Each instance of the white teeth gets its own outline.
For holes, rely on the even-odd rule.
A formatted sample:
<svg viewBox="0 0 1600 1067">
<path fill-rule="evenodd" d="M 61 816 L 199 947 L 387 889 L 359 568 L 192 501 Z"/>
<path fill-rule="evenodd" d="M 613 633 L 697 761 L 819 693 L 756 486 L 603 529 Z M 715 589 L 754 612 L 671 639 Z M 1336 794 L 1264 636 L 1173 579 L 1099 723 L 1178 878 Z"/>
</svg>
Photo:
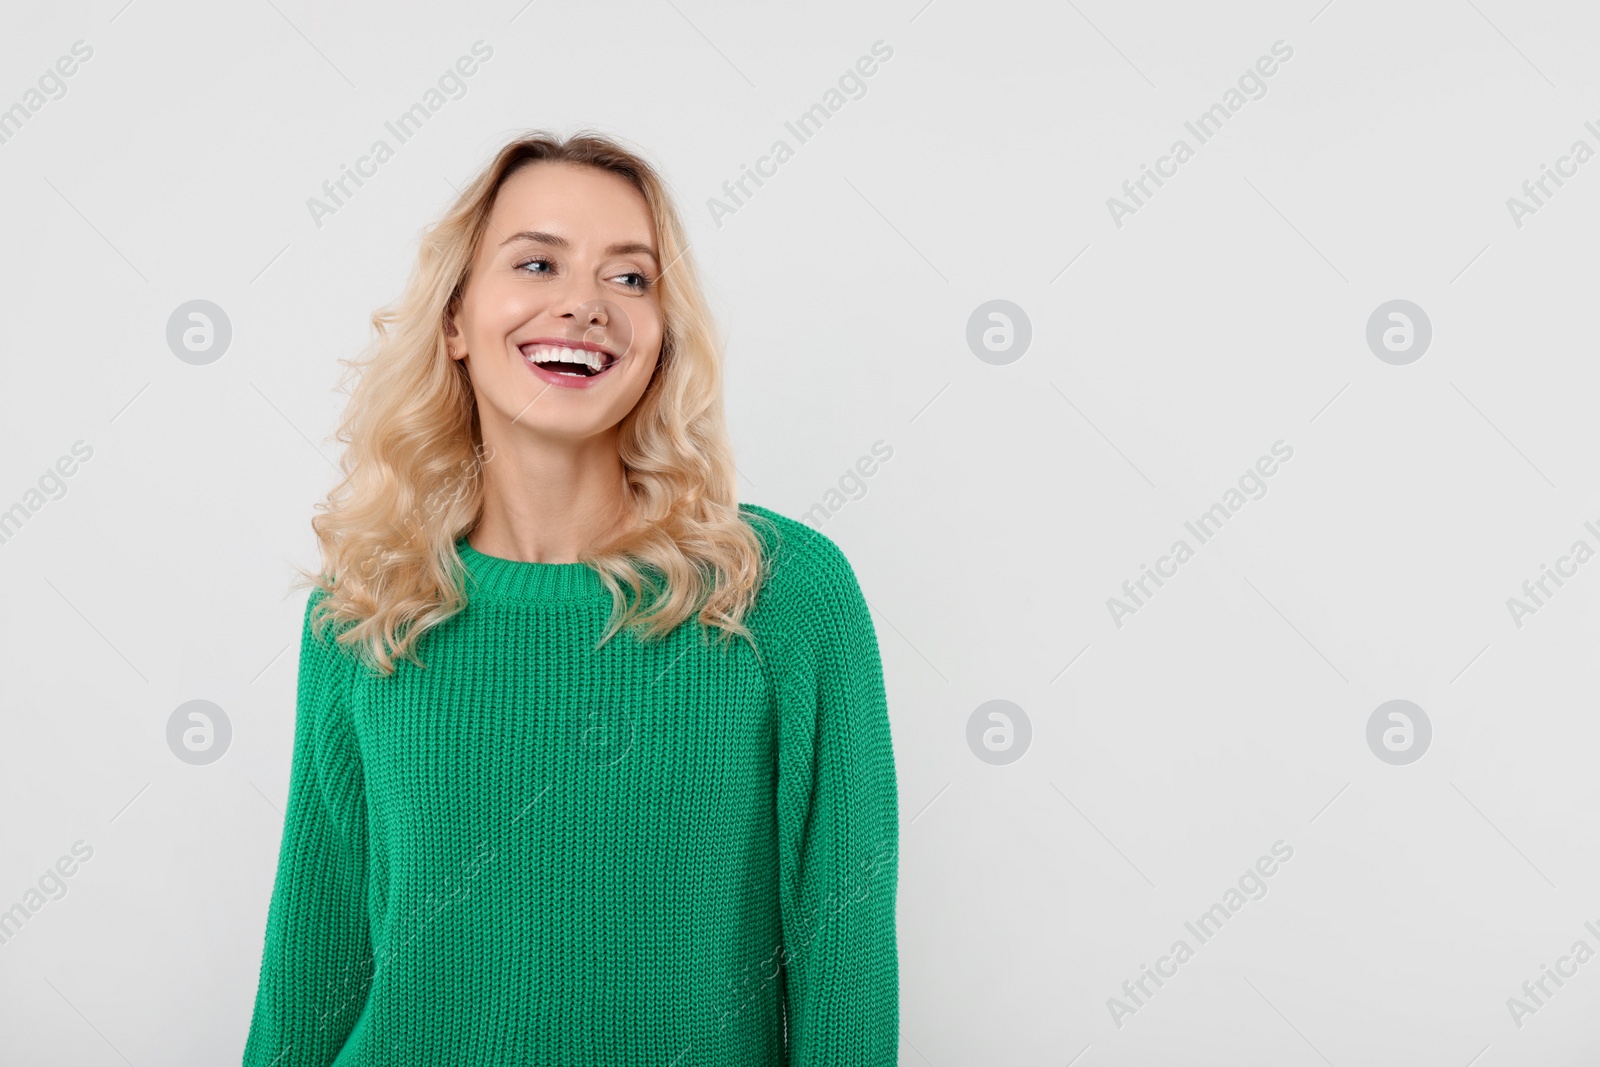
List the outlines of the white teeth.
<svg viewBox="0 0 1600 1067">
<path fill-rule="evenodd" d="M 562 362 L 587 365 L 591 371 L 598 371 L 605 366 L 607 358 L 603 353 L 557 345 L 539 344 L 528 346 L 523 346 L 521 350 L 528 362 Z"/>
</svg>

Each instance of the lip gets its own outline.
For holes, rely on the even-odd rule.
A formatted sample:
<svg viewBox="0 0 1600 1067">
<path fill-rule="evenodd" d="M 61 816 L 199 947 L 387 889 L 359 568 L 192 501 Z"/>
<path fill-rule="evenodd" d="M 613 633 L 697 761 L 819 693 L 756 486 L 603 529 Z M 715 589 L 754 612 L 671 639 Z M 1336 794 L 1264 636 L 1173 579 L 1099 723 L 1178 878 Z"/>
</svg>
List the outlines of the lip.
<svg viewBox="0 0 1600 1067">
<path fill-rule="evenodd" d="M 596 386 L 612 372 L 621 361 L 610 348 L 593 343 L 555 337 L 541 337 L 519 343 L 517 347 L 523 363 L 535 376 L 550 385 L 571 389 L 584 389 Z M 611 362 L 598 374 L 587 377 L 566 374 L 545 370 L 526 358 L 524 349 L 540 344 L 601 353 L 610 358 Z"/>
</svg>

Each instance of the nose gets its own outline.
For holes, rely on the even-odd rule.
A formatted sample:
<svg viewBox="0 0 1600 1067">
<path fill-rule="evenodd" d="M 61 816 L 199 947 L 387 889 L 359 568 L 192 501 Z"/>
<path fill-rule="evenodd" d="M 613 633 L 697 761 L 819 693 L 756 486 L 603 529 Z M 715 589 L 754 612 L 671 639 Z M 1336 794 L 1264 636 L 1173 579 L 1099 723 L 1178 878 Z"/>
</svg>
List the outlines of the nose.
<svg viewBox="0 0 1600 1067">
<path fill-rule="evenodd" d="M 561 288 L 556 298 L 566 310 L 560 312 L 560 317 L 579 321 L 586 325 L 604 325 L 606 312 L 603 304 L 601 291 L 597 282 L 580 271 L 575 271 Z"/>
<path fill-rule="evenodd" d="M 582 315 L 591 314 L 600 304 L 600 283 L 581 270 L 574 270 L 557 286 L 549 286 L 549 291 L 553 291 L 558 313 L 563 318 L 582 318 Z"/>
<path fill-rule="evenodd" d="M 587 300 L 574 306 L 561 317 L 571 319 L 588 327 L 604 327 L 608 324 L 609 318 L 607 309 L 603 300 L 596 298 Z"/>
</svg>

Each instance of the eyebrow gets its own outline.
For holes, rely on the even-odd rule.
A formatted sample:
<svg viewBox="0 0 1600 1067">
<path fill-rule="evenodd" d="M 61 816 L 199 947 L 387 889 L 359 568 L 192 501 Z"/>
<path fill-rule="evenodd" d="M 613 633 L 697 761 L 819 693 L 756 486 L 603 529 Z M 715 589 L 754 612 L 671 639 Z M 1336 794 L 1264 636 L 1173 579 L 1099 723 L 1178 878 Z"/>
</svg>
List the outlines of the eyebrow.
<svg viewBox="0 0 1600 1067">
<path fill-rule="evenodd" d="M 568 250 L 572 245 L 565 237 L 541 231 L 521 231 L 512 235 L 502 242 L 501 246 L 520 240 L 529 240 Z M 659 260 L 653 248 L 646 244 L 637 242 L 619 242 L 611 245 L 605 250 L 607 255 L 636 254 L 648 255 L 659 264 Z"/>
</svg>

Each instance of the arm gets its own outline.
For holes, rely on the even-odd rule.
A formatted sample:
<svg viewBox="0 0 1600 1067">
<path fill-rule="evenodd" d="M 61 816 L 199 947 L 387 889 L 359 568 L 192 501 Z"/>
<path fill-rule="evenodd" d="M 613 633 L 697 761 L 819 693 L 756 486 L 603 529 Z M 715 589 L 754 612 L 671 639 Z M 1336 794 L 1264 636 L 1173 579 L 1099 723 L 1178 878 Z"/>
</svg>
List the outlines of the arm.
<svg viewBox="0 0 1600 1067">
<path fill-rule="evenodd" d="M 898 1059 L 898 962 L 895 913 L 898 863 L 897 785 L 880 655 L 869 612 L 852 569 L 836 545 L 818 534 L 808 545 L 803 593 L 791 607 L 794 662 L 787 671 L 781 705 L 779 768 L 780 893 L 783 921 L 788 1054 L 790 1067 L 892 1067 Z"/>
<path fill-rule="evenodd" d="M 366 824 L 364 776 L 346 699 L 351 665 L 329 634 L 317 635 L 311 628 L 311 612 L 324 593 L 312 590 L 302 630 L 295 733 L 286 814 L 252 1021 L 243 1058 L 244 1067 L 327 1067 L 337 1055 L 365 1003 L 373 958 L 366 913 Z"/>
</svg>

